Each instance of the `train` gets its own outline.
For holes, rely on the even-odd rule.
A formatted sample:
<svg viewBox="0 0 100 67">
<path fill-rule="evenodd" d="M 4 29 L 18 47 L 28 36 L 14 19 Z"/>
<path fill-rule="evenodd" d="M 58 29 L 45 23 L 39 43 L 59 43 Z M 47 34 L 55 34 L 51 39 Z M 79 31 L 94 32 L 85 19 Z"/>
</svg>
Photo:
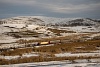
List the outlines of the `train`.
<svg viewBox="0 0 100 67">
<path fill-rule="evenodd" d="M 45 41 L 37 42 L 29 43 L 25 44 L 27 43 L 20 45 L 16 46 L 6 47 L 0 48 L 0 51 L 6 51 L 12 49 L 22 48 L 29 47 L 39 46 L 44 45 L 54 44 L 58 44 L 64 41 L 62 40 L 53 40 L 55 41 L 51 40 L 53 41 Z"/>
</svg>

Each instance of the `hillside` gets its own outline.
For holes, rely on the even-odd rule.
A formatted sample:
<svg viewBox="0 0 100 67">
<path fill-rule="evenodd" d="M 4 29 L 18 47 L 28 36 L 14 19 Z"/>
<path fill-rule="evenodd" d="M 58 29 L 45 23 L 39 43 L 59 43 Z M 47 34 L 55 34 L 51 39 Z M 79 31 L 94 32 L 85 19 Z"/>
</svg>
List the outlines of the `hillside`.
<svg viewBox="0 0 100 67">
<path fill-rule="evenodd" d="M 41 26 L 51 27 L 56 28 L 54 27 L 58 28 L 57 27 L 62 29 L 62 27 L 66 29 L 66 28 L 72 31 L 79 32 L 100 32 L 99 28 L 100 30 L 100 21 L 99 20 L 95 20 L 88 18 L 57 18 L 51 17 L 37 16 L 27 16 L 23 17 L 25 16 L 21 16 L 19 17 L 15 17 L 4 19 L 3 18 L 0 22 L 0 24 L 4 24 L 2 25 L 7 27 L 8 26 L 12 27 L 21 28 L 25 27 L 29 29 L 30 28 L 32 28 L 32 24 L 34 28 L 35 25 L 38 26 L 36 25 Z"/>
<path fill-rule="evenodd" d="M 100 24 L 100 20 L 96 20 L 88 18 L 56 18 L 52 17 L 36 16 L 21 16 L 17 17 L 14 17 L 0 20 L 0 62 L 1 60 L 0 64 L 1 66 L 7 64 L 7 65 L 10 64 L 29 63 L 30 66 L 30 62 L 40 62 L 40 63 L 50 61 L 56 61 L 54 64 L 50 63 L 50 65 L 55 66 L 53 65 L 58 65 L 63 64 L 59 61 L 66 60 L 62 63 L 69 63 L 67 64 L 80 63 L 86 63 L 86 66 L 88 66 L 87 62 L 88 63 L 100 63 Z M 45 66 L 45 64 L 49 65 L 50 62 L 42 64 Z M 58 60 L 60 63 L 55 64 Z M 28 65 L 27 64 L 23 64 L 26 66 Z M 80 61 L 81 59 L 82 61 L 82 62 Z M 38 64 L 36 65 L 37 67 L 38 65 Z M 17 66 L 20 67 L 20 65 Z M 34 65 L 33 63 L 32 64 Z"/>
</svg>

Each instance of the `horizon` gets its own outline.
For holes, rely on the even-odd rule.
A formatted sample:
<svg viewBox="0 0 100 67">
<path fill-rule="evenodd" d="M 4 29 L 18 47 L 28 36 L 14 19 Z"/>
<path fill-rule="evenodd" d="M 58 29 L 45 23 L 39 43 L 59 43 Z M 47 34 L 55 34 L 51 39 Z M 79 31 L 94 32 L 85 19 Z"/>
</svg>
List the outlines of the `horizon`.
<svg viewBox="0 0 100 67">
<path fill-rule="evenodd" d="M 1 19 L 7 19 L 11 18 L 24 17 L 46 17 L 50 18 L 51 16 L 14 16 L 10 17 L 0 18 Z M 67 18 L 72 19 L 74 18 L 75 19 L 80 19 L 78 18 L 85 19 L 90 17 L 52 17 L 53 18 L 62 18 L 63 19 L 64 18 L 69 19 Z M 89 19 L 99 20 L 100 18 L 91 18 Z"/>
</svg>

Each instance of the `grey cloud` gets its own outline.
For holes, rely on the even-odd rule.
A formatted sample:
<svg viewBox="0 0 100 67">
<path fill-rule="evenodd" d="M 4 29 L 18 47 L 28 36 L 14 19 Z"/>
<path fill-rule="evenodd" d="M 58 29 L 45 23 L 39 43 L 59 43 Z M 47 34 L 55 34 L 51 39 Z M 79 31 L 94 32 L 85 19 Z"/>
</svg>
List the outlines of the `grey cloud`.
<svg viewBox="0 0 100 67">
<path fill-rule="evenodd" d="M 65 13 L 74 13 L 87 11 L 94 10 L 98 9 L 98 8 L 100 5 L 100 3 L 99 3 L 95 4 L 97 3 L 85 4 L 80 4 L 76 5 L 70 4 L 64 4 L 62 3 L 61 5 L 57 4 L 53 4 L 47 3 L 43 4 L 45 3 L 41 3 L 40 7 L 50 10 L 52 12 Z"/>
<path fill-rule="evenodd" d="M 90 17 L 93 17 L 91 16 L 95 17 L 97 16 L 100 17 L 100 16 L 98 16 L 98 15 L 100 11 L 99 6 L 100 8 L 100 0 L 0 0 L 0 15 L 3 15 L 3 13 L 6 17 L 6 15 L 8 16 L 12 15 L 10 16 L 25 15 L 39 15 L 54 16 L 56 17 L 61 16 L 67 16 L 65 17 L 69 16 L 67 17 L 71 16 L 74 17 L 78 16 L 76 17 L 82 17 L 80 16 L 85 17 L 85 16 L 89 17 L 89 15 L 91 15 Z"/>
</svg>

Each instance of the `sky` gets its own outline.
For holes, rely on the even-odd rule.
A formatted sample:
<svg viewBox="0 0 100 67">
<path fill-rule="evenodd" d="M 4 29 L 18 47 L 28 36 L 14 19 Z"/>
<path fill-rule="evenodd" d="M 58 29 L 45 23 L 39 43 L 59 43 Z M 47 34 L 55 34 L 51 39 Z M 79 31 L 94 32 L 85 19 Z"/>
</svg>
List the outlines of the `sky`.
<svg viewBox="0 0 100 67">
<path fill-rule="evenodd" d="M 57 17 L 72 18 L 80 17 L 85 18 L 89 18 L 100 19 L 100 0 L 0 0 L 0 18 L 7 18 L 19 16 L 42 16 L 53 17 Z"/>
</svg>

